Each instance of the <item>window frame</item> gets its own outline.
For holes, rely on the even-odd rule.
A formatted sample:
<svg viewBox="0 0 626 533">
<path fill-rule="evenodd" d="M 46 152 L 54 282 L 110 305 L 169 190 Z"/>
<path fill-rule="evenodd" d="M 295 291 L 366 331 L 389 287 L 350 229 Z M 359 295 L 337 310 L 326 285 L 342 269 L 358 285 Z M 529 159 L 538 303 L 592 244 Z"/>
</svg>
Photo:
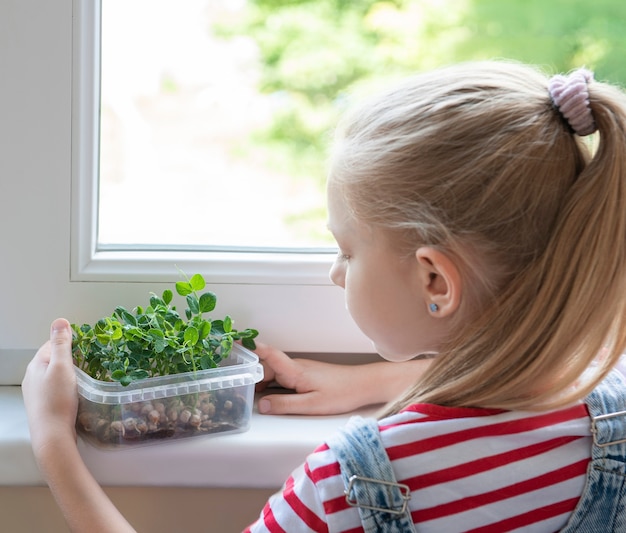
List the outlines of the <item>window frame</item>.
<svg viewBox="0 0 626 533">
<path fill-rule="evenodd" d="M 73 0 L 72 93 L 72 133 L 70 285 L 93 289 L 99 309 L 101 300 L 110 300 L 119 294 L 128 299 L 131 293 L 143 296 L 132 305 L 144 303 L 146 287 L 158 293 L 160 286 L 151 283 L 169 283 L 180 279 L 182 271 L 188 274 L 202 272 L 210 289 L 218 295 L 218 313 L 230 314 L 236 319 L 238 327 L 253 327 L 261 330 L 260 339 L 290 353 L 372 353 L 372 346 L 352 321 L 345 307 L 343 290 L 333 285 L 328 275 L 337 250 L 325 253 L 228 251 L 159 249 L 146 250 L 98 249 L 96 244 L 97 228 L 99 125 L 99 57 L 101 0 Z"/>
<path fill-rule="evenodd" d="M 185 272 L 204 271 L 211 264 L 205 277 L 209 283 L 219 284 L 232 283 L 283 285 L 332 285 L 327 275 L 337 249 L 284 251 L 274 250 L 242 251 L 222 251 L 199 247 L 154 247 L 143 246 L 139 249 L 121 246 L 110 249 L 99 248 L 97 243 L 98 215 L 99 138 L 101 11 L 101 0 L 74 0 L 74 10 L 72 144 L 72 188 L 71 281 L 124 281 L 141 280 L 156 276 L 164 280 L 179 279 L 179 269 Z"/>
</svg>

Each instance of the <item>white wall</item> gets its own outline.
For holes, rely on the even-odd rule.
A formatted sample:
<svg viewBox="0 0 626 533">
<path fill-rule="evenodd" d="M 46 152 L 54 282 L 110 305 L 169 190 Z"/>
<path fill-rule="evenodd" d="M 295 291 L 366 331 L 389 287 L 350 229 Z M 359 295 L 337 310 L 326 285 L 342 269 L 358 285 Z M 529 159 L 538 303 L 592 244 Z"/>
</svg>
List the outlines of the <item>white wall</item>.
<svg viewBox="0 0 626 533">
<path fill-rule="evenodd" d="M 59 309 L 67 309 L 67 297 L 62 294 L 67 288 L 68 273 L 70 212 L 69 207 L 71 122 L 71 0 L 1 0 L 0 7 L 0 240 L 2 247 L 0 266 L 0 280 L 3 298 L 0 321 L 0 349 L 33 348 L 45 338 L 49 321 L 56 308 L 49 303 L 56 300 Z"/>
</svg>

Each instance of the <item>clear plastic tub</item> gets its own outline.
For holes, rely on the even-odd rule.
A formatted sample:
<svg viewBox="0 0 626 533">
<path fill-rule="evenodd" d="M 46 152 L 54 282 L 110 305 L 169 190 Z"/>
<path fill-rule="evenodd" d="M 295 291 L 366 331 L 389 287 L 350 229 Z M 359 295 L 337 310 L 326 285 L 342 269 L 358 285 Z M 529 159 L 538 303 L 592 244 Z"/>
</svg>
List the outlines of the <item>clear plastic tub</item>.
<svg viewBox="0 0 626 533">
<path fill-rule="evenodd" d="M 96 447 L 110 449 L 171 441 L 177 439 L 231 432 L 243 432 L 249 428 L 253 402 L 255 384 L 263 379 L 263 369 L 255 353 L 235 344 L 229 357 L 222 361 L 218 368 L 145 379 L 123 386 L 116 382 L 106 382 L 93 379 L 80 369 L 76 368 L 79 397 L 79 405 L 76 426 L 78 434 Z"/>
</svg>

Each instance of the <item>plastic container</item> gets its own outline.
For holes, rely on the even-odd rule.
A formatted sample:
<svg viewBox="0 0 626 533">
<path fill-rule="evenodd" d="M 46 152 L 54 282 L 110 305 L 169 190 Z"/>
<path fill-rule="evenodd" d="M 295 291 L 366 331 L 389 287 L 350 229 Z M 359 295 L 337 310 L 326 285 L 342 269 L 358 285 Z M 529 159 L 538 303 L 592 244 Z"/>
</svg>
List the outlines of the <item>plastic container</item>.
<svg viewBox="0 0 626 533">
<path fill-rule="evenodd" d="M 246 431 L 249 427 L 254 397 L 254 385 L 263 379 L 263 369 L 256 354 L 236 344 L 228 358 L 224 359 L 218 368 L 145 379 L 123 386 L 116 382 L 106 382 L 93 379 L 80 369 L 76 368 L 79 397 L 79 405 L 76 426 L 78 434 L 96 447 L 110 449 L 172 441 L 178 439 L 226 433 Z"/>
</svg>

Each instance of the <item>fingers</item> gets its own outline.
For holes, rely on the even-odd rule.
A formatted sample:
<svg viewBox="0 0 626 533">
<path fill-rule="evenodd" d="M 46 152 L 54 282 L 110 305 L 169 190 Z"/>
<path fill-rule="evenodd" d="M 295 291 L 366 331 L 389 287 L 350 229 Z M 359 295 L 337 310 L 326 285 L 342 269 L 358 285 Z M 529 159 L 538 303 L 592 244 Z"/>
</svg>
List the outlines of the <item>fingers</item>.
<svg viewBox="0 0 626 533">
<path fill-rule="evenodd" d="M 258 342 L 255 351 L 261 361 L 269 366 L 278 372 L 279 372 L 281 368 L 290 368 L 292 360 L 283 352 L 271 346 Z"/>
<path fill-rule="evenodd" d="M 71 349 L 72 336 L 69 322 L 66 319 L 60 318 L 54 321 L 51 325 L 50 334 L 50 364 L 72 365 Z"/>
<path fill-rule="evenodd" d="M 276 380 L 283 386 L 287 388 L 295 388 L 300 372 L 300 368 L 297 362 L 296 362 L 283 352 L 272 347 L 258 342 L 255 352 L 259 357 L 264 369 L 264 382 L 270 382 Z"/>
<path fill-rule="evenodd" d="M 43 344 L 38 350 L 28 366 L 24 380 L 28 381 L 26 378 L 31 374 L 36 372 L 45 371 L 49 364 L 54 361 L 57 364 L 72 364 L 71 353 L 71 346 L 72 338 L 70 324 L 64 319 L 57 319 L 51 323 L 50 334 L 50 340 Z"/>
<path fill-rule="evenodd" d="M 260 398 L 257 405 L 259 413 L 263 414 L 282 415 L 298 414 L 305 415 L 327 414 L 322 407 L 320 410 L 319 402 L 315 400 L 316 393 L 312 392 L 311 393 L 287 394 L 278 394 L 268 395 Z"/>
</svg>

